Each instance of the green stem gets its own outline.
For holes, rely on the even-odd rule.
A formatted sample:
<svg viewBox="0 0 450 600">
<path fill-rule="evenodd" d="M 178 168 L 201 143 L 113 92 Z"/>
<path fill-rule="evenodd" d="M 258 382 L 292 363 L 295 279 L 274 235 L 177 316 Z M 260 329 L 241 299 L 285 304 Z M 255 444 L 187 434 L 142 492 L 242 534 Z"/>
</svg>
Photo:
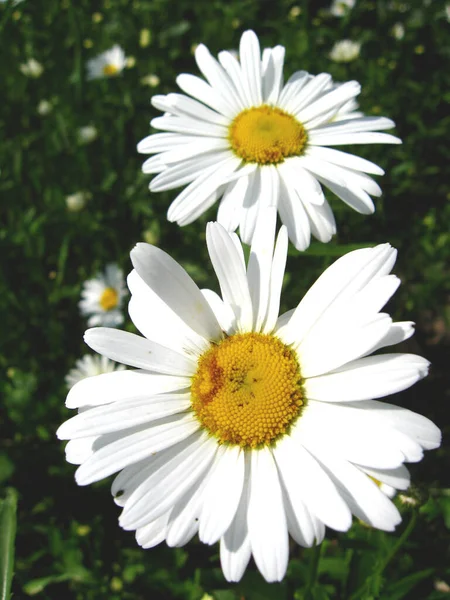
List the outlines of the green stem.
<svg viewBox="0 0 450 600">
<path fill-rule="evenodd" d="M 414 529 L 417 519 L 417 512 L 413 512 L 410 521 L 397 541 L 385 557 L 378 565 L 375 571 L 356 591 L 350 598 L 349 600 L 361 600 L 364 598 L 363 594 L 374 577 L 379 577 L 384 571 L 388 565 L 406 541 Z"/>
<path fill-rule="evenodd" d="M 13 575 L 14 555 L 14 546 L 16 530 L 17 493 L 13 488 L 8 488 L 5 500 L 0 500 L 0 600 L 9 600 L 11 596 L 10 592 Z"/>
<path fill-rule="evenodd" d="M 312 553 L 309 572 L 308 582 L 306 586 L 304 596 L 304 600 L 312 600 L 313 596 L 311 594 L 316 585 L 318 577 L 318 573 L 323 544 L 320 544 L 313 547 L 311 551 Z"/>
</svg>

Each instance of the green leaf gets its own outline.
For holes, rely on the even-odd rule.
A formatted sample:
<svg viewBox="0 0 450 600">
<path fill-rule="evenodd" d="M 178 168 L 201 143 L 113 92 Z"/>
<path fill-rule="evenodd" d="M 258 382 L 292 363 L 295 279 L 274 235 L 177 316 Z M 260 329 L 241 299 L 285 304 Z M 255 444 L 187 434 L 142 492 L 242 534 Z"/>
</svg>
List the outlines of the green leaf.
<svg viewBox="0 0 450 600">
<path fill-rule="evenodd" d="M 14 555 L 14 545 L 16 529 L 17 493 L 13 488 L 8 488 L 5 500 L 0 500 L 0 600 L 9 600 L 11 596 L 10 592 L 13 575 Z"/>
<path fill-rule="evenodd" d="M 412 574 L 392 584 L 385 590 L 386 600 L 400 600 L 405 597 L 408 592 L 415 587 L 418 583 L 432 575 L 434 572 L 434 568 L 430 568 Z"/>
</svg>

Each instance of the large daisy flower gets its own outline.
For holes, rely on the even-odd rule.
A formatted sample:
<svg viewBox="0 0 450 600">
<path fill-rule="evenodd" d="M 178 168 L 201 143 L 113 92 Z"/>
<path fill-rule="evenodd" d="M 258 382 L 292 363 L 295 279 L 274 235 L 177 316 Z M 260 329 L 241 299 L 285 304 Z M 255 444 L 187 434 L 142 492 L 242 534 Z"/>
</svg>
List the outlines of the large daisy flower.
<svg viewBox="0 0 450 600">
<path fill-rule="evenodd" d="M 217 223 L 207 224 L 207 246 L 222 294 L 199 289 L 183 268 L 159 248 L 141 243 L 130 253 L 134 269 L 127 279 L 131 294 L 129 314 L 143 336 L 107 328 L 88 329 L 84 339 L 92 349 L 132 369 L 86 379 L 73 386 L 67 398 L 67 407 L 85 410 L 59 427 L 58 438 L 69 441 L 65 450 L 81 464 L 76 473 L 77 484 L 86 485 L 118 472 L 111 489 L 116 503 L 123 509 L 119 522 L 125 530 L 135 530 L 138 543 L 148 549 L 165 540 L 169 546 L 183 546 L 197 533 L 201 541 L 209 545 L 219 541 L 222 570 L 229 581 L 239 581 L 252 555 L 266 581 L 282 580 L 288 561 L 288 535 L 305 547 L 323 541 L 325 526 L 344 532 L 351 526 L 352 514 L 374 527 L 391 532 L 400 521 L 400 514 L 378 484 L 404 490 L 409 486 L 409 473 L 403 463 L 420 461 L 424 450 L 438 447 L 441 433 L 431 421 L 408 410 L 375 399 L 405 389 L 427 374 L 428 362 L 415 354 L 368 354 L 410 337 L 413 328 L 410 322 L 393 323 L 387 314 L 378 312 L 398 287 L 399 279 L 390 274 L 397 253 L 388 244 L 352 252 L 335 262 L 318 280 L 295 308 L 278 317 L 288 241 L 286 228 L 282 226 L 274 249 L 275 225 L 273 215 L 264 214 L 255 233 L 247 266 L 239 239 Z"/>
<path fill-rule="evenodd" d="M 242 34 L 240 45 L 240 62 L 228 51 L 221 52 L 216 61 L 204 45 L 198 45 L 195 55 L 198 66 L 206 80 L 185 73 L 176 78 L 179 86 L 187 95 L 179 94 L 158 95 L 152 98 L 153 105 L 166 113 L 152 120 L 150 125 L 165 132 L 148 136 L 138 144 L 139 153 L 156 154 L 142 165 L 144 173 L 158 173 L 150 184 L 150 191 L 158 192 L 187 185 L 170 206 L 167 219 L 180 225 L 189 224 L 220 199 L 217 220 L 230 232 L 240 226 L 240 236 L 246 244 L 251 242 L 258 213 L 262 206 L 275 205 L 293 243 L 300 251 L 308 248 L 311 234 L 322 242 L 328 242 L 336 230 L 334 217 L 321 186 L 327 187 L 352 208 L 363 214 L 374 213 L 374 205 L 370 196 L 379 196 L 382 190 L 368 174 L 383 175 L 383 170 L 372 162 L 330 147 L 349 144 L 376 143 L 401 143 L 397 137 L 377 131 L 391 128 L 395 125 L 389 118 L 349 115 L 340 111 L 360 93 L 360 84 L 354 81 L 336 85 L 329 74 L 312 75 L 299 70 L 283 85 L 284 46 L 265 49 L 261 57 L 258 39 L 253 31 Z"/>
<path fill-rule="evenodd" d="M 110 264 L 106 266 L 104 273 L 98 273 L 96 277 L 84 282 L 79 305 L 80 311 L 82 315 L 88 316 L 88 326 L 94 326 L 101 325 L 113 327 L 120 325 L 123 321 L 123 316 L 121 307 L 123 300 L 127 293 L 125 286 L 123 272 L 116 264 Z"/>
</svg>

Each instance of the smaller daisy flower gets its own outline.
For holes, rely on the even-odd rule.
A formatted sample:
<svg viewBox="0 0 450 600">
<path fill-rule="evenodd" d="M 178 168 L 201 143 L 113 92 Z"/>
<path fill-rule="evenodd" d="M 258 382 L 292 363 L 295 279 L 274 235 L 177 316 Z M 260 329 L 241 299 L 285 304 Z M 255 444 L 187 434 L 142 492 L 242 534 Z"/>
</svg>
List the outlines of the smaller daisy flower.
<svg viewBox="0 0 450 600">
<path fill-rule="evenodd" d="M 37 111 L 39 115 L 44 116 L 46 116 L 52 112 L 53 108 L 53 106 L 51 102 L 45 99 L 44 99 L 39 102 L 39 103 L 37 107 Z"/>
<path fill-rule="evenodd" d="M 87 62 L 88 79 L 97 79 L 113 77 L 118 75 L 122 72 L 126 65 L 126 59 L 124 51 L 120 46 L 116 44 L 111 49 L 106 51 L 95 57 Z"/>
<path fill-rule="evenodd" d="M 359 42 L 355 42 L 351 40 L 345 39 L 335 43 L 331 51 L 329 56 L 334 62 L 345 63 L 350 62 L 354 60 L 359 57 L 361 45 Z"/>
<path fill-rule="evenodd" d="M 152 120 L 151 125 L 163 132 L 150 135 L 138 144 L 138 152 L 154 155 L 143 163 L 143 172 L 156 175 L 149 185 L 152 193 L 184 187 L 174 200 L 167 213 L 168 220 L 186 226 L 219 201 L 217 221 L 229 231 L 238 229 L 242 242 L 251 244 L 259 212 L 268 206 L 277 206 L 281 222 L 287 226 L 290 239 L 297 249 L 306 250 L 312 236 L 326 244 L 336 232 L 335 218 L 322 188 L 327 188 L 350 207 L 362 214 L 372 214 L 375 209 L 371 196 L 381 196 L 381 189 L 369 174 L 381 175 L 385 172 L 374 163 L 338 149 L 333 146 L 380 143 L 399 144 L 402 140 L 380 131 L 394 127 L 393 121 L 384 117 L 367 117 L 356 111 L 356 99 L 362 88 L 357 81 L 336 84 L 329 74 L 312 75 L 300 70 L 283 83 L 284 47 L 265 48 L 262 53 L 256 33 L 247 30 L 241 37 L 238 60 L 228 51 L 219 52 L 217 61 L 202 43 L 195 51 L 196 62 L 204 78 L 182 73 L 176 80 L 184 94 L 155 95 L 151 104 L 165 114 Z"/>
<path fill-rule="evenodd" d="M 115 264 L 111 264 L 106 267 L 104 274 L 98 274 L 96 278 L 86 281 L 83 286 L 82 294 L 82 298 L 79 304 L 81 314 L 88 316 L 88 326 L 94 326 L 101 325 L 113 327 L 120 325 L 123 321 L 123 316 L 121 310 L 121 304 L 127 292 L 126 292 L 122 270 Z"/>
<path fill-rule="evenodd" d="M 66 384 L 69 389 L 73 387 L 77 383 L 85 378 L 115 371 L 119 371 L 125 369 L 124 365 L 118 364 L 104 356 L 87 354 L 76 361 L 75 365 L 66 376 L 65 380 Z"/>
<path fill-rule="evenodd" d="M 75 193 L 67 196 L 65 200 L 66 202 L 67 210 L 70 212 L 78 212 L 82 210 L 85 206 L 87 201 L 91 198 L 91 193 L 84 191 L 79 191 Z"/>
<path fill-rule="evenodd" d="M 20 70 L 26 77 L 38 79 L 43 73 L 44 69 L 43 65 L 33 58 L 29 58 L 26 62 L 20 65 Z"/>
<path fill-rule="evenodd" d="M 79 143 L 83 145 L 88 144 L 94 141 L 98 136 L 98 131 L 96 127 L 92 125 L 88 125 L 79 128 L 77 134 L 77 138 Z"/>
<path fill-rule="evenodd" d="M 142 86 L 157 87 L 160 83 L 160 78 L 155 74 L 148 74 L 140 79 L 140 82 Z"/>
<path fill-rule="evenodd" d="M 371 354 L 411 337 L 414 328 L 410 322 L 394 322 L 382 309 L 401 282 L 391 273 L 397 253 L 389 244 L 354 251 L 340 258 L 323 273 L 295 308 L 279 316 L 280 297 L 288 249 L 287 227 L 282 226 L 275 243 L 275 206 L 261 212 L 247 264 L 240 239 L 217 223 L 208 223 L 206 234 L 208 250 L 222 293 L 199 289 L 183 268 L 161 249 L 141 243 L 130 253 L 134 269 L 128 276 L 130 317 L 143 336 L 107 328 L 88 329 L 84 339 L 94 351 L 131 367 L 121 372 L 104 374 L 79 382 L 69 392 L 66 405 L 81 411 L 58 429 L 58 439 L 69 440 L 65 451 L 77 465 L 76 481 L 83 486 L 117 473 L 111 489 L 116 504 L 123 509 L 118 523 L 126 530 L 135 531 L 138 544 L 147 549 L 165 541 L 170 546 L 182 546 L 198 533 L 201 542 L 212 545 L 220 540 L 221 565 L 227 581 L 239 581 L 252 557 L 266 581 L 280 581 L 285 575 L 289 554 L 289 537 L 307 548 L 323 541 L 326 526 L 340 532 L 349 530 L 353 515 L 369 526 L 392 532 L 402 519 L 388 489 L 407 490 L 410 475 L 404 463 L 421 461 L 424 451 L 440 446 L 440 430 L 424 416 L 378 399 L 408 388 L 427 374 L 429 362 L 417 355 L 398 353 Z"/>
<path fill-rule="evenodd" d="M 398 22 L 393 26 L 392 30 L 392 34 L 395 39 L 399 40 L 399 41 L 403 39 L 405 34 L 405 28 L 403 24 Z"/>
<path fill-rule="evenodd" d="M 342 17 L 346 15 L 355 5 L 356 0 L 334 0 L 330 8 L 331 15 L 338 17 Z"/>
</svg>

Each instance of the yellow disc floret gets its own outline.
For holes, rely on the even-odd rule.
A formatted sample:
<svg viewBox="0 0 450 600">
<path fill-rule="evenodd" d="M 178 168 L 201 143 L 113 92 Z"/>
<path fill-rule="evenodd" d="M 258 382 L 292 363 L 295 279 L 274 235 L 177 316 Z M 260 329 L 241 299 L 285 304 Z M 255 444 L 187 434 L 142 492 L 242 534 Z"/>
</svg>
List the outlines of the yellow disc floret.
<svg viewBox="0 0 450 600">
<path fill-rule="evenodd" d="M 104 76 L 109 77 L 113 76 L 118 74 L 119 70 L 119 68 L 115 65 L 110 63 L 105 65 L 102 70 Z"/>
<path fill-rule="evenodd" d="M 114 309 L 118 304 L 118 292 L 114 288 L 108 287 L 110 288 L 105 288 L 101 296 L 99 301 L 100 305 L 103 310 L 108 311 Z"/>
<path fill-rule="evenodd" d="M 307 142 L 307 135 L 304 127 L 295 117 L 278 108 L 265 105 L 244 110 L 238 114 L 229 127 L 229 142 L 234 153 L 246 162 L 264 165 L 281 163 L 288 157 L 302 155 Z"/>
<path fill-rule="evenodd" d="M 204 428 L 217 438 L 220 442 L 238 445 L 244 448 L 256 448 L 272 444 L 289 431 L 290 427 L 299 415 L 303 404 L 302 381 L 298 362 L 294 351 L 273 336 L 256 333 L 244 333 L 228 337 L 217 345 L 213 345 L 200 357 L 196 374 L 193 378 L 191 389 L 192 408 Z"/>
</svg>

